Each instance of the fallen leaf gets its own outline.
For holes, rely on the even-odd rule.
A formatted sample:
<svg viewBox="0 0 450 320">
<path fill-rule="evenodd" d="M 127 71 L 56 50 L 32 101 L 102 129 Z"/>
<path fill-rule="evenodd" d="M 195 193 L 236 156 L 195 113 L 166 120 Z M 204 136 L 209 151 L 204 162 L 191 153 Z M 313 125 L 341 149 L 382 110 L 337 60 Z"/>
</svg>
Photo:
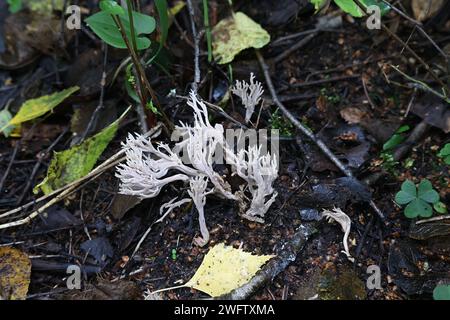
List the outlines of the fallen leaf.
<svg viewBox="0 0 450 320">
<path fill-rule="evenodd" d="M 228 293 L 250 281 L 251 279 L 267 261 L 274 257 L 273 255 L 263 255 L 259 256 L 220 243 L 210 249 L 199 268 L 194 275 L 184 286 L 191 287 L 206 293 L 213 297 L 216 297 Z"/>
<path fill-rule="evenodd" d="M 411 5 L 415 18 L 419 21 L 424 21 L 434 16 L 442 7 L 445 2 L 444 0 L 412 0 Z"/>
<path fill-rule="evenodd" d="M 340 112 L 341 117 L 348 123 L 351 124 L 356 124 L 360 123 L 362 118 L 366 116 L 366 113 L 357 108 L 352 107 L 343 108 Z"/>
<path fill-rule="evenodd" d="M 81 144 L 61 152 L 55 152 L 49 167 L 46 178 L 33 189 L 33 193 L 38 193 L 40 188 L 46 195 L 59 188 L 84 176 L 91 171 L 98 159 L 114 136 L 118 128 L 118 124 L 127 112 L 127 110 L 120 118 L 94 136 L 86 140 Z"/>
<path fill-rule="evenodd" d="M 34 99 L 27 100 L 20 108 L 17 114 L 10 120 L 9 125 L 16 125 L 39 117 L 50 111 L 57 106 L 68 97 L 79 89 L 79 87 L 72 87 L 62 91 L 49 95 L 44 96 Z"/>
<path fill-rule="evenodd" d="M 270 42 L 270 35 L 257 23 L 242 12 L 236 12 L 234 15 L 219 22 L 212 30 L 213 42 L 212 44 L 214 56 L 218 59 L 218 64 L 225 64 L 231 62 L 237 54 L 246 49 L 251 48 L 261 48 Z"/>
<path fill-rule="evenodd" d="M 30 282 L 31 267 L 31 263 L 27 255 L 20 250 L 10 247 L 0 247 L 0 299 L 15 300 L 25 300 Z"/>
</svg>

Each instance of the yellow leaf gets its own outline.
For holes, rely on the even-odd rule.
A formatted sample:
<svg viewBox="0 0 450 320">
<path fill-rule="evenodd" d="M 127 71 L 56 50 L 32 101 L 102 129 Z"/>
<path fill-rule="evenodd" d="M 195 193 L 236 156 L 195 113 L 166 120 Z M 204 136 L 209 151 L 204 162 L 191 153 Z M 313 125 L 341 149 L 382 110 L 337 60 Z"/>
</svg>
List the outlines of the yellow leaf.
<svg viewBox="0 0 450 320">
<path fill-rule="evenodd" d="M 261 48 L 270 42 L 270 35 L 257 23 L 242 12 L 237 12 L 232 16 L 221 21 L 212 29 L 213 43 L 213 54 L 218 60 L 218 64 L 225 64 L 231 62 L 237 54 L 246 49 L 251 48 Z"/>
<path fill-rule="evenodd" d="M 8 125 L 17 125 L 24 122 L 37 118 L 43 115 L 54 108 L 58 105 L 68 97 L 75 92 L 79 90 L 79 87 L 75 86 L 53 94 L 40 97 L 35 99 L 27 100 L 21 107 L 18 112 L 10 121 Z"/>
<path fill-rule="evenodd" d="M 211 248 L 193 277 L 184 286 L 191 287 L 206 293 L 213 297 L 216 297 L 227 293 L 247 283 L 267 261 L 274 257 L 273 255 L 266 255 L 258 256 L 230 246 L 226 246 L 222 243 Z"/>
<path fill-rule="evenodd" d="M 31 263 L 27 255 L 21 251 L 10 247 L 0 247 L 0 299 L 15 300 L 24 300 L 27 294 L 30 281 Z"/>
</svg>

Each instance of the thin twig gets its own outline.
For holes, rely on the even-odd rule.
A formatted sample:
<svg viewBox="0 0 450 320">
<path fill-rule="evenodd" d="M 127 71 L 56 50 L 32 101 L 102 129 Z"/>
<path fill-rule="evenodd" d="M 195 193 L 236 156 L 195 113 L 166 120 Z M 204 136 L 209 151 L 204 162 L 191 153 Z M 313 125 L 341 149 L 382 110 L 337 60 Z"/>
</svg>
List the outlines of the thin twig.
<svg viewBox="0 0 450 320">
<path fill-rule="evenodd" d="M 197 94 L 198 89 L 198 85 L 200 82 L 201 76 L 200 72 L 199 59 L 200 54 L 199 45 L 199 39 L 195 24 L 195 15 L 194 8 L 192 2 L 192 0 L 187 0 L 187 6 L 188 6 L 191 25 L 192 32 L 194 41 L 194 76 L 193 89 Z"/>
<path fill-rule="evenodd" d="M 267 85 L 272 96 L 273 101 L 277 106 L 283 113 L 302 133 L 316 144 L 319 148 L 346 176 L 350 177 L 354 177 L 352 173 L 332 152 L 328 147 L 321 139 L 317 138 L 311 130 L 307 128 L 299 121 L 296 118 L 280 101 L 278 97 L 270 76 L 269 72 L 269 68 L 265 62 L 263 57 L 260 52 L 256 49 L 256 55 L 265 77 Z M 384 214 L 381 211 L 373 201 L 368 202 L 370 205 L 381 219 L 385 220 Z"/>
<path fill-rule="evenodd" d="M 0 183 L 0 194 L 3 190 L 3 187 L 6 180 L 8 176 L 13 164 L 16 157 L 21 144 L 21 140 L 18 140 L 16 144 L 11 157 L 10 161 L 4 174 Z"/>
<path fill-rule="evenodd" d="M 55 196 L 75 186 L 75 187 L 89 180 L 95 179 L 99 174 L 103 173 L 106 169 L 110 168 L 112 163 L 123 161 L 126 158 L 122 156 L 126 153 L 126 149 L 122 149 L 98 166 L 92 170 L 89 174 L 58 189 L 35 200 L 7 212 L 0 214 L 0 219 L 4 218 L 21 211 L 29 208 L 36 204 Z M 157 136 L 160 132 L 161 124 L 160 123 L 143 136 L 145 137 L 153 137 Z"/>
</svg>

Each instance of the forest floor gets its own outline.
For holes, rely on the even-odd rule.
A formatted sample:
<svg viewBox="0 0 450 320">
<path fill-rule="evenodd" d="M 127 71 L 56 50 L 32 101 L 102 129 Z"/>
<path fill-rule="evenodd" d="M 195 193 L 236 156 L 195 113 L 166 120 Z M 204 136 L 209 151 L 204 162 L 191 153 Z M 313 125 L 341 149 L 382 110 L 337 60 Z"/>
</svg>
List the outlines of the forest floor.
<svg viewBox="0 0 450 320">
<path fill-rule="evenodd" d="M 259 120 L 253 122 L 255 128 L 280 128 L 279 176 L 274 185 L 278 195 L 265 217 L 265 223 L 252 222 L 241 217 L 234 203 L 212 196 L 206 202 L 205 215 L 210 234 L 208 246 L 195 246 L 192 239 L 199 235 L 198 216 L 193 205 L 176 209 L 161 223 L 152 225 L 159 217 L 161 205 L 178 195 L 188 195 L 182 183 L 165 187 L 157 197 L 140 201 L 133 197 L 119 194 L 119 182 L 113 168 L 85 184 L 26 224 L 0 230 L 0 247 L 12 246 L 25 253 L 32 262 L 27 299 L 143 299 L 143 293 L 188 282 L 213 244 L 223 243 L 256 254 L 277 254 L 302 224 L 315 223 L 317 231 L 286 269 L 252 295 L 251 299 L 431 299 L 434 288 L 439 284 L 450 282 L 450 217 L 434 212 L 440 220 L 417 224 L 418 219 L 409 219 L 393 198 L 407 179 L 417 184 L 427 178 L 438 193 L 441 202 L 448 205 L 450 184 L 448 166 L 438 154 L 449 141 L 450 117 L 447 101 L 421 89 L 391 66 L 441 92 L 440 87 L 421 62 L 398 41 L 382 30 L 367 30 L 365 20 L 352 18 L 332 5 L 325 14 L 343 17 L 338 26 L 307 34 L 295 35 L 314 28 L 321 15 L 299 0 L 294 7 L 283 1 L 235 1 L 234 10 L 244 12 L 270 33 L 271 42 L 259 50 L 266 63 L 278 97 L 291 113 L 320 138 L 351 171 L 355 178 L 346 177 L 321 151 L 317 146 L 285 118 L 274 102 L 254 49 L 243 50 L 228 66 L 207 61 L 206 39 L 201 38 L 199 95 L 207 101 L 221 106 L 228 115 L 243 123 L 245 110 L 237 98 L 229 96 L 234 80 L 248 80 L 252 72 L 265 89 Z M 87 136 L 95 134 L 119 117 L 132 102 L 124 87 L 124 71 L 113 80 L 113 75 L 128 53 L 105 45 L 85 26 L 61 43 L 60 34 L 44 33 L 30 45 L 29 35 L 21 35 L 34 12 L 25 10 L 15 14 L 16 36 L 24 47 L 20 54 L 7 56 L 8 42 L 6 20 L 13 18 L 2 1 L 0 19 L 4 49 L 0 56 L 0 107 L 16 112 L 24 101 L 76 85 L 81 89 L 47 116 L 23 124 L 19 134 L 0 138 L 0 214 L 36 200 L 40 195 L 32 193 L 33 187 L 44 179 L 54 151 L 65 150 L 78 142 L 100 102 L 103 106 L 95 115 L 97 120 Z M 187 95 L 194 76 L 194 46 L 188 9 L 184 7 L 174 18 L 164 49 L 167 73 L 153 65 L 145 71 L 165 113 L 173 123 L 193 120 L 184 100 L 169 94 L 174 90 L 181 96 Z M 423 28 L 435 43 L 428 41 L 410 21 L 391 11 L 382 22 L 417 54 L 445 84 L 449 81 L 448 65 L 435 46 L 450 54 L 450 24 L 447 5 L 425 23 Z M 133 109 L 121 123 L 115 136 L 97 162 L 101 163 L 118 152 L 129 133 L 141 131 L 140 116 Z M 348 242 L 354 263 L 343 252 L 343 228 L 336 222 L 316 221 L 323 209 L 341 208 L 352 220 Z M 83 267 L 83 290 L 69 290 L 66 285 L 67 267 L 75 264 Z M 200 299 L 208 296 L 198 290 L 184 288 L 160 293 L 161 299 Z M 209 1 L 211 26 L 230 14 L 226 1 Z M 367 288 L 368 266 L 380 267 L 381 288 Z M 4 224 L 24 217 L 46 201 L 0 220 Z M 235 124 L 219 113 L 210 112 L 210 120 L 232 129 Z M 382 146 L 396 133 L 404 139 L 386 151 Z M 202 31 L 201 2 L 194 1 L 196 23 Z M 78 1 L 88 12 L 96 10 L 96 1 Z M 135 247 L 151 224 L 152 228 L 134 257 Z M 143 1 L 142 12 L 155 13 L 150 1 Z M 383 221 L 369 205 L 372 200 L 385 216 Z M 290 48 L 310 35 L 309 41 L 290 53 Z M 168 142 L 168 136 L 163 132 L 156 140 Z M 106 73 L 106 86 L 101 86 L 103 69 Z"/>
</svg>

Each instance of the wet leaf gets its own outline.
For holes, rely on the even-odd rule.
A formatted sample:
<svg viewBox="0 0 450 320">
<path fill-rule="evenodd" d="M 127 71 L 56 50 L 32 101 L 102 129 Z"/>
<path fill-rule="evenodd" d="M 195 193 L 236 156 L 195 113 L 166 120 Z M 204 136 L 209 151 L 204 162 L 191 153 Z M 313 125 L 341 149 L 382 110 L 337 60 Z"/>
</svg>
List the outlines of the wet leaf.
<svg viewBox="0 0 450 320">
<path fill-rule="evenodd" d="M 243 50 L 250 48 L 261 48 L 270 42 L 270 35 L 257 23 L 242 12 L 236 12 L 234 15 L 219 22 L 212 30 L 213 42 L 213 53 L 219 64 L 225 64 L 233 61 L 234 57 Z"/>
<path fill-rule="evenodd" d="M 45 114 L 50 111 L 57 106 L 62 102 L 68 97 L 79 89 L 79 87 L 72 87 L 50 95 L 48 95 L 26 101 L 20 108 L 17 114 L 13 117 L 9 123 L 9 125 L 17 125 L 24 122 L 35 119 Z"/>
<path fill-rule="evenodd" d="M 86 140 L 81 144 L 61 152 L 55 152 L 49 167 L 46 178 L 34 188 L 33 192 L 38 193 L 40 188 L 46 195 L 57 189 L 86 175 L 91 171 L 98 159 L 114 136 L 118 128 L 119 122 L 124 115 L 120 118 L 97 134 Z"/>
<path fill-rule="evenodd" d="M 202 263 L 194 275 L 185 286 L 194 288 L 215 297 L 228 293 L 248 282 L 267 261 L 274 257 L 273 255 L 264 255 L 258 256 L 230 246 L 226 246 L 222 243 L 212 247 L 205 257 Z"/>
<path fill-rule="evenodd" d="M 31 263 L 27 255 L 20 250 L 10 247 L 0 247 L 0 299 L 15 300 L 25 300 L 27 294 L 30 281 Z"/>
</svg>

